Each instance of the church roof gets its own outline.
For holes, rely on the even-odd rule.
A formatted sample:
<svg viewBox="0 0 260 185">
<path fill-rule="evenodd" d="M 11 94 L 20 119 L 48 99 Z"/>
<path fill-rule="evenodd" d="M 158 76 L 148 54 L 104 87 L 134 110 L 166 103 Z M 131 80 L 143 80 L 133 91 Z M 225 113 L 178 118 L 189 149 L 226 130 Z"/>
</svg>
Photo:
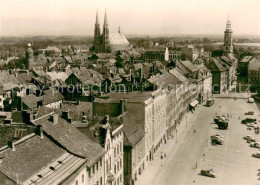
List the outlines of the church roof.
<svg viewBox="0 0 260 185">
<path fill-rule="evenodd" d="M 119 45 L 123 44 L 127 44 L 128 45 L 129 43 L 127 39 L 124 34 L 120 33 L 111 33 L 110 32 L 109 37 L 110 44 L 114 45 L 115 44 L 121 44 Z"/>
</svg>

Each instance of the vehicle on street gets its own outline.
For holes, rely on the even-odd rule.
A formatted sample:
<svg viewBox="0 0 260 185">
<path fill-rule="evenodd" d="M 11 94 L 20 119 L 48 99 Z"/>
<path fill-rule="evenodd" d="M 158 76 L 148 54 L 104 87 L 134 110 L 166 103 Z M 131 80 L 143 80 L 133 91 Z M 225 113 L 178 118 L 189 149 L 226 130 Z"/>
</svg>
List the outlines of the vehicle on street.
<svg viewBox="0 0 260 185">
<path fill-rule="evenodd" d="M 228 127 L 228 121 L 219 120 L 218 124 L 218 128 L 221 129 L 226 130 Z"/>
<path fill-rule="evenodd" d="M 254 99 L 253 98 L 249 98 L 248 101 L 248 103 L 254 103 Z"/>
<path fill-rule="evenodd" d="M 214 145 L 223 145 L 223 139 L 218 138 L 214 137 L 216 138 L 211 138 L 211 143 Z"/>
<path fill-rule="evenodd" d="M 223 136 L 220 134 L 215 134 L 211 136 L 211 139 L 214 139 L 215 138 L 223 140 Z"/>
<path fill-rule="evenodd" d="M 260 151 L 259 151 L 256 153 L 251 155 L 256 158 L 260 158 Z"/>
<path fill-rule="evenodd" d="M 251 147 L 260 149 L 260 145 L 259 142 L 253 142 L 255 143 L 251 143 L 250 146 Z"/>
<path fill-rule="evenodd" d="M 254 111 L 248 111 L 250 112 L 246 112 L 245 115 L 254 115 Z"/>
<path fill-rule="evenodd" d="M 214 121 L 217 125 L 219 121 L 228 121 L 228 119 L 223 115 L 217 115 L 214 119 Z"/>
<path fill-rule="evenodd" d="M 248 135 L 244 137 L 244 139 L 250 142 L 256 142 L 256 140 L 250 135 Z"/>
<path fill-rule="evenodd" d="M 252 118 L 247 118 L 241 121 L 242 124 L 252 123 L 256 123 L 256 119 Z"/>
<path fill-rule="evenodd" d="M 214 100 L 212 99 L 207 99 L 206 104 L 207 107 L 209 107 L 214 104 Z"/>
<path fill-rule="evenodd" d="M 212 177 L 210 178 L 215 178 L 216 176 L 212 169 L 208 169 L 210 170 L 201 170 L 200 174 L 203 176 Z"/>
<path fill-rule="evenodd" d="M 257 128 L 257 125 L 256 125 L 252 123 L 247 123 L 247 125 L 248 127 Z"/>
</svg>

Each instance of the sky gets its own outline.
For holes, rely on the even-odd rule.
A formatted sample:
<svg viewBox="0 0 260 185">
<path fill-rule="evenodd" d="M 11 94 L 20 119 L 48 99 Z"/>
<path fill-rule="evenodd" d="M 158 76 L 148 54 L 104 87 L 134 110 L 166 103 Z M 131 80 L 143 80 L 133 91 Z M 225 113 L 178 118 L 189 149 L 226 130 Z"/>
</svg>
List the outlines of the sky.
<svg viewBox="0 0 260 185">
<path fill-rule="evenodd" d="M 162 35 L 213 34 L 222 35 L 225 28 L 226 21 L 229 15 L 232 22 L 232 28 L 235 35 L 260 35 L 260 0 L 0 0 L 0 36 L 56 35 L 93 35 L 96 13 L 97 9 L 99 13 L 99 20 L 102 29 L 105 9 L 107 14 L 110 32 L 117 32 L 119 25 L 122 32 L 128 35 L 133 35 L 137 34 L 144 35 Z"/>
</svg>

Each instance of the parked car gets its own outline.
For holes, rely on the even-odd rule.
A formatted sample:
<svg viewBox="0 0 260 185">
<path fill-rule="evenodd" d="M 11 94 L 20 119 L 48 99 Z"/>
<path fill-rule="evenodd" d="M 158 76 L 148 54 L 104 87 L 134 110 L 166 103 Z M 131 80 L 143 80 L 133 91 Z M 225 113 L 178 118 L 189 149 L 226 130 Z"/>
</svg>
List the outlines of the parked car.
<svg viewBox="0 0 260 185">
<path fill-rule="evenodd" d="M 253 142 L 255 143 L 251 143 L 250 146 L 251 147 L 260 149 L 260 145 L 259 142 Z"/>
<path fill-rule="evenodd" d="M 253 98 L 249 98 L 248 101 L 248 103 L 254 103 L 254 99 Z"/>
<path fill-rule="evenodd" d="M 247 118 L 241 121 L 242 124 L 253 123 L 251 122 L 256 123 L 256 119 L 252 118 Z"/>
<path fill-rule="evenodd" d="M 246 112 L 245 115 L 254 115 L 254 111 L 248 111 L 250 112 Z"/>
<path fill-rule="evenodd" d="M 247 125 L 248 127 L 257 128 L 257 127 L 258 126 L 253 123 L 247 123 Z"/>
<path fill-rule="evenodd" d="M 256 153 L 251 155 L 256 158 L 260 158 L 260 151 L 259 151 Z"/>
<path fill-rule="evenodd" d="M 218 128 L 221 129 L 226 130 L 228 127 L 228 121 L 226 121 L 220 120 L 218 123 Z"/>
<path fill-rule="evenodd" d="M 252 142 L 256 142 L 256 140 L 250 135 L 248 135 L 243 138 L 246 140 Z"/>
<path fill-rule="evenodd" d="M 208 169 L 210 170 L 201 170 L 200 174 L 203 176 L 212 177 L 210 178 L 215 178 L 216 176 L 212 169 Z"/>
<path fill-rule="evenodd" d="M 223 139 L 218 138 L 214 137 L 216 138 L 211 138 L 211 143 L 214 145 L 223 145 Z"/>
<path fill-rule="evenodd" d="M 212 99 L 207 99 L 206 104 L 207 107 L 209 107 L 214 104 L 214 100 Z"/>
<path fill-rule="evenodd" d="M 216 138 L 219 139 L 223 140 L 223 136 L 220 134 L 214 134 L 216 135 L 212 135 L 211 138 L 212 139 Z"/>
</svg>

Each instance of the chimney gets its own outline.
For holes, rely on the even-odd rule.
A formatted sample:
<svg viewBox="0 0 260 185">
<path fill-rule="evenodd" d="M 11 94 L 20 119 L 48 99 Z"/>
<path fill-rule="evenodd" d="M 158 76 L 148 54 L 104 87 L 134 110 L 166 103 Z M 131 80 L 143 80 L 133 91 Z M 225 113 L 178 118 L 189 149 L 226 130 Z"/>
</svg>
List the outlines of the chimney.
<svg viewBox="0 0 260 185">
<path fill-rule="evenodd" d="M 41 125 L 37 125 L 36 127 L 35 134 L 41 137 L 42 140 L 44 136 L 43 135 L 43 131 L 41 127 L 43 126 Z"/>
<path fill-rule="evenodd" d="M 8 147 L 12 148 L 13 151 L 15 151 L 15 148 L 14 141 L 8 141 Z"/>
<path fill-rule="evenodd" d="M 132 75 L 132 71 L 131 68 L 129 72 L 130 76 L 130 83 L 132 79 L 131 80 Z"/>
<path fill-rule="evenodd" d="M 72 120 L 69 115 L 69 110 L 65 111 L 62 111 L 62 118 L 66 120 L 70 123 L 72 122 Z"/>
<path fill-rule="evenodd" d="M 120 114 L 123 114 L 125 111 L 125 104 L 124 106 L 125 102 L 124 99 L 120 99 Z"/>
<path fill-rule="evenodd" d="M 58 122 L 59 115 L 55 113 L 56 114 L 51 115 L 50 120 L 51 118 L 51 122 L 54 124 L 57 124 Z"/>
</svg>

